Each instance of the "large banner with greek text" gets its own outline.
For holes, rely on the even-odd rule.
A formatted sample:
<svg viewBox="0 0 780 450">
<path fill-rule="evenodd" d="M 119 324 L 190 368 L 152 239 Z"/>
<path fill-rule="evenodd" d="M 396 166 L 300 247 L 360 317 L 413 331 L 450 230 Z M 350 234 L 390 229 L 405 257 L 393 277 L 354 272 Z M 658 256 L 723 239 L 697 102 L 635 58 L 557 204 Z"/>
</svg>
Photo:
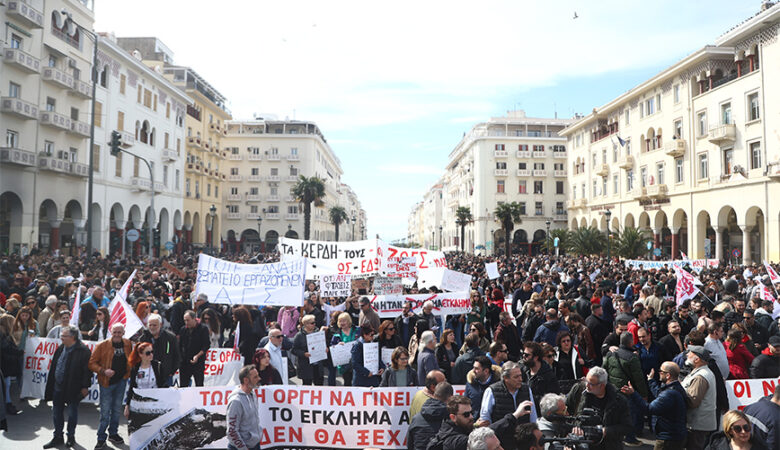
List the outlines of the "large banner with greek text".
<svg viewBox="0 0 780 450">
<path fill-rule="evenodd" d="M 278 263 L 260 264 L 241 264 L 223 260 L 201 253 L 198 260 L 198 270 L 195 294 L 206 293 L 210 303 L 237 305 L 245 304 L 263 306 L 302 306 L 306 272 L 306 260 L 299 258 L 289 259 Z"/>
<path fill-rule="evenodd" d="M 46 382 L 49 375 L 53 356 L 57 348 L 61 343 L 60 339 L 55 339 L 32 337 L 27 339 L 25 349 L 21 397 L 44 399 Z M 204 379 L 204 386 L 222 386 L 238 384 L 238 372 L 243 365 L 243 357 L 232 348 L 213 348 L 206 353 Z M 83 402 L 99 403 L 99 388 L 96 375 L 93 374 L 91 387 Z M 83 341 L 86 346 L 93 352 L 99 342 L 93 341 Z M 174 376 L 174 385 L 178 385 L 178 371 Z"/>
<path fill-rule="evenodd" d="M 683 267 L 688 264 L 694 271 L 699 272 L 705 268 L 714 268 L 719 266 L 719 260 L 715 259 L 692 259 L 690 260 L 674 260 L 658 261 L 636 260 L 626 260 L 625 265 L 635 270 L 639 269 L 641 265 L 644 270 L 656 269 L 656 270 L 664 268 L 670 269 L 673 267 Z"/>
<path fill-rule="evenodd" d="M 362 449 L 366 448 L 405 449 L 408 424 L 408 413 L 412 398 L 419 388 L 374 388 L 307 386 L 266 386 L 255 391 L 259 401 L 259 422 L 263 428 L 260 445 L 263 450 L 275 449 L 316 448 Z M 141 450 L 164 448 L 223 448 L 227 446 L 226 430 L 227 426 L 226 409 L 229 395 L 235 387 L 210 388 L 200 387 L 177 389 L 138 389 L 131 403 L 131 414 L 129 426 L 130 448 Z M 455 386 L 455 393 L 463 395 L 463 386 Z"/>
<path fill-rule="evenodd" d="M 470 292 L 452 293 L 431 294 L 399 295 L 390 296 L 378 295 L 369 296 L 372 306 L 380 317 L 385 318 L 393 318 L 398 316 L 402 312 L 404 303 L 408 301 L 412 303 L 412 311 L 416 314 L 421 314 L 424 303 L 429 300 L 433 302 L 434 306 L 432 313 L 440 316 L 466 314 L 471 310 L 470 296 Z"/>
<path fill-rule="evenodd" d="M 307 261 L 307 267 L 306 274 L 311 278 L 318 278 L 323 275 L 346 274 L 354 276 L 374 276 L 380 273 L 380 262 L 377 253 L 377 239 L 368 240 L 340 242 L 301 240 L 282 237 L 277 247 L 280 253 L 280 257 L 283 262 L 305 257 Z"/>
<path fill-rule="evenodd" d="M 379 239 L 379 254 L 383 265 L 382 270 L 383 274 L 393 272 L 392 266 L 396 258 L 407 258 L 412 257 L 416 258 L 416 265 L 418 281 L 428 284 L 428 280 L 436 280 L 440 282 L 442 275 L 443 269 L 447 268 L 447 264 L 444 252 L 418 248 L 417 249 L 397 247 L 390 245 Z"/>
<path fill-rule="evenodd" d="M 759 399 L 768 395 L 773 395 L 775 387 L 780 382 L 780 378 L 771 378 L 767 379 L 725 380 L 729 401 L 729 408 L 742 410 L 747 405 L 757 402 Z"/>
</svg>

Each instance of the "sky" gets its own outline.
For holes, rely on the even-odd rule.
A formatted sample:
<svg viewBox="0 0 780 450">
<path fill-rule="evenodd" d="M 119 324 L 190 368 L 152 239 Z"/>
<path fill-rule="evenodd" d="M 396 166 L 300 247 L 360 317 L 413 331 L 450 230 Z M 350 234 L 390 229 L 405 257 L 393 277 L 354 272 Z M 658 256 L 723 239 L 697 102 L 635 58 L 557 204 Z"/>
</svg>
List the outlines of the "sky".
<svg viewBox="0 0 780 450">
<path fill-rule="evenodd" d="M 297 1 L 111 0 L 95 2 L 95 29 L 121 37 L 156 36 L 174 52 L 174 63 L 192 67 L 226 97 L 234 119 L 251 119 L 256 114 L 316 122 L 342 163 L 343 181 L 354 189 L 367 213 L 368 234 L 390 241 L 407 236 L 407 218 L 413 206 L 443 174 L 450 153 L 473 125 L 521 108 L 530 117 L 570 117 L 575 113 L 586 114 L 714 40 L 733 26 L 759 11 L 760 0 L 725 1 L 609 0 L 419 1 Z"/>
</svg>

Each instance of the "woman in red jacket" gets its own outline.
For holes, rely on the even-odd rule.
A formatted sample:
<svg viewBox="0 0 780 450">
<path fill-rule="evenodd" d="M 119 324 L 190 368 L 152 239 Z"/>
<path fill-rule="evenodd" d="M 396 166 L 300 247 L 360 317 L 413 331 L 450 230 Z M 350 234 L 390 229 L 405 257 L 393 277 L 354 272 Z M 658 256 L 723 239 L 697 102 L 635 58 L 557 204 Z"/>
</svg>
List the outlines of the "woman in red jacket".
<svg viewBox="0 0 780 450">
<path fill-rule="evenodd" d="M 730 373 L 729 379 L 745 379 L 749 378 L 749 369 L 754 357 L 747 349 L 743 343 L 743 332 L 737 328 L 732 328 L 729 332 L 724 344 L 729 365 Z"/>
</svg>

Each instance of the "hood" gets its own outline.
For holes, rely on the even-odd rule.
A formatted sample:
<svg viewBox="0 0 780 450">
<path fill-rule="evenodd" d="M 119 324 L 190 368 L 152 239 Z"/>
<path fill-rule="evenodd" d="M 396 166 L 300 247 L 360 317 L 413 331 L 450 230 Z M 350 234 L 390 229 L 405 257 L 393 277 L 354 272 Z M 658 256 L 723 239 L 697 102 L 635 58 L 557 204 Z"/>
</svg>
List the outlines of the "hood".
<svg viewBox="0 0 780 450">
<path fill-rule="evenodd" d="M 780 357 L 780 355 L 773 355 L 770 350 L 769 347 L 766 347 L 761 353 L 761 354 L 776 358 Z"/>
<path fill-rule="evenodd" d="M 560 321 L 556 320 L 554 321 L 548 321 L 543 324 L 543 326 L 553 331 L 557 331 L 560 327 L 561 325 Z"/>
<path fill-rule="evenodd" d="M 496 365 L 492 365 L 492 376 L 485 385 L 491 384 L 497 380 L 501 380 L 501 371 L 500 367 Z M 468 384 L 473 384 L 475 381 L 475 376 L 473 370 L 469 370 L 466 376 L 466 380 Z"/>
<path fill-rule="evenodd" d="M 420 413 L 426 421 L 441 421 L 448 416 L 448 413 L 446 405 L 438 399 L 433 398 L 428 400 L 424 403 Z"/>
</svg>

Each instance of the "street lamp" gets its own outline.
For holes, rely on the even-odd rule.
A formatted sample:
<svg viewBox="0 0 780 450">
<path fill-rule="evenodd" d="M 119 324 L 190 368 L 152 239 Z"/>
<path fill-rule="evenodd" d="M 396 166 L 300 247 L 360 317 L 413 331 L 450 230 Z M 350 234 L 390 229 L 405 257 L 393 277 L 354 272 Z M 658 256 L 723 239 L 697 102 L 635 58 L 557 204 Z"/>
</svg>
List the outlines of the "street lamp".
<svg viewBox="0 0 780 450">
<path fill-rule="evenodd" d="M 547 244 L 547 250 L 548 254 L 550 253 L 549 244 L 550 240 L 551 242 L 550 233 L 550 228 L 551 222 L 548 218 L 545 222 L 546 228 L 546 239 L 548 243 Z"/>
<path fill-rule="evenodd" d="M 441 224 L 439 227 L 439 246 L 438 250 L 441 251 L 442 249 L 443 230 L 443 226 Z"/>
<path fill-rule="evenodd" d="M 212 248 L 212 252 L 215 249 L 214 240 L 215 229 L 214 228 L 216 216 L 217 209 L 215 205 L 213 204 L 212 204 L 209 210 L 211 218 L 211 242 L 209 242 L 209 244 Z"/>
<path fill-rule="evenodd" d="M 355 215 L 353 214 L 351 219 L 352 221 L 352 240 L 355 241 L 355 225 L 357 220 Z"/>
<path fill-rule="evenodd" d="M 88 163 L 89 167 L 88 184 L 87 215 L 87 238 L 86 247 L 87 259 L 91 259 L 92 253 L 92 235 L 94 219 L 92 210 L 93 196 L 94 151 L 95 139 L 95 116 L 96 94 L 96 88 L 98 81 L 97 63 L 98 43 L 98 35 L 80 25 L 73 20 L 72 15 L 65 9 L 61 9 L 61 14 L 66 16 L 77 28 L 93 38 L 94 42 L 92 60 L 92 83 L 90 131 L 90 144 L 88 154 Z M 149 256 L 152 257 L 152 240 L 150 237 L 149 248 Z M 154 186 L 152 182 L 152 199 L 154 196 Z M 152 216 L 154 215 L 153 204 L 152 202 Z"/>
<path fill-rule="evenodd" d="M 259 242 L 260 247 L 259 249 L 261 253 L 262 251 L 262 241 L 261 226 L 263 218 L 261 214 L 258 214 L 257 219 L 257 226 Z"/>
<path fill-rule="evenodd" d="M 607 209 L 605 212 L 607 229 L 607 249 L 608 263 L 611 257 L 610 254 L 610 234 L 611 234 L 610 230 L 610 226 L 611 210 Z"/>
</svg>

